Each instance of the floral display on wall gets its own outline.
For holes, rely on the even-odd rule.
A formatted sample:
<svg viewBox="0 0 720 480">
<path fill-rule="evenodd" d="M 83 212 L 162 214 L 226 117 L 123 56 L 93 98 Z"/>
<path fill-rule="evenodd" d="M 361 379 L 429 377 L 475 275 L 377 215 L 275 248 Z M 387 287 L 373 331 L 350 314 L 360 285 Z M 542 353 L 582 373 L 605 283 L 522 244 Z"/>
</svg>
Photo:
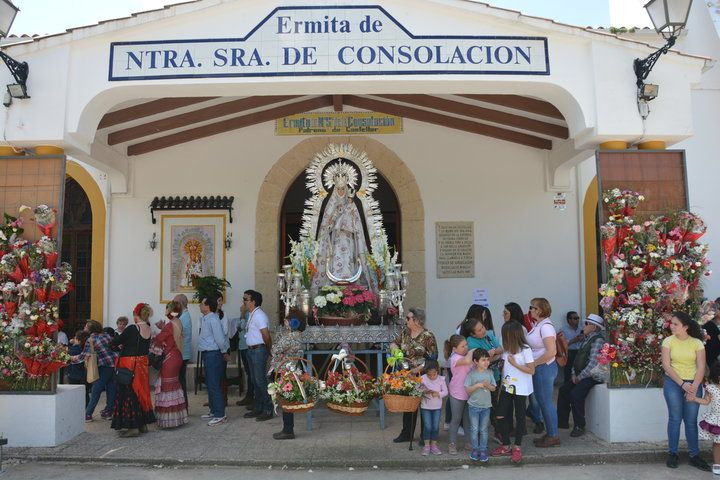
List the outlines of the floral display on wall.
<svg viewBox="0 0 720 480">
<path fill-rule="evenodd" d="M 662 377 L 661 354 L 661 341 L 668 335 L 671 313 L 678 310 L 686 311 L 699 320 L 698 312 L 702 301 L 701 278 L 711 274 L 707 257 L 708 246 L 698 241 L 707 229 L 702 219 L 693 213 L 678 211 L 641 220 L 636 220 L 635 211 L 644 198 L 639 192 L 616 189 L 603 192 L 603 203 L 609 215 L 607 223 L 601 226 L 601 241 L 607 276 L 606 282 L 599 287 L 600 303 L 610 331 L 609 346 L 613 355 L 608 355 L 613 385 L 637 384 L 652 385 Z"/>
<path fill-rule="evenodd" d="M 3 299 L 0 305 L 0 391 L 26 391 L 49 390 L 52 374 L 67 364 L 69 357 L 66 347 L 55 342 L 53 337 L 62 325 L 57 304 L 58 300 L 72 289 L 72 274 L 70 265 L 64 262 L 58 263 L 57 245 L 52 235 L 55 224 L 55 212 L 44 204 L 33 209 L 21 207 L 20 214 L 31 210 L 33 215 L 32 221 L 44 234 L 39 240 L 33 243 L 23 239 L 23 225 L 27 220 L 4 213 L 4 221 L 0 225 L 0 291 Z"/>
</svg>

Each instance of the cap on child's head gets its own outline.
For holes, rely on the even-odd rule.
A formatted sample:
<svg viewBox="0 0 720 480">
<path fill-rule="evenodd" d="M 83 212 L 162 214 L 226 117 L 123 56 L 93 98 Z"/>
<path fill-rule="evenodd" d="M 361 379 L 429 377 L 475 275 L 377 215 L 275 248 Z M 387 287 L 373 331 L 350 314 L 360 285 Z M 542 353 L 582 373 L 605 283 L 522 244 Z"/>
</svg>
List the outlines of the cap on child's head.
<svg viewBox="0 0 720 480">
<path fill-rule="evenodd" d="M 477 361 L 482 358 L 489 358 L 490 356 L 487 350 L 480 348 L 478 348 L 473 351 L 473 353 L 472 357 L 473 361 Z"/>
</svg>

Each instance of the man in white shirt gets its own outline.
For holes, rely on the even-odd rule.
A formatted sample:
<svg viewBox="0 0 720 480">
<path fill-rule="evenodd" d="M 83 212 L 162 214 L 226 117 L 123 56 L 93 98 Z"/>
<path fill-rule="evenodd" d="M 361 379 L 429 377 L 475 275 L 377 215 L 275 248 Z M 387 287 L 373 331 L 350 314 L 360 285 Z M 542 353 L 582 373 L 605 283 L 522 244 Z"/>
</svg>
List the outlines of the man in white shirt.
<svg viewBox="0 0 720 480">
<path fill-rule="evenodd" d="M 264 311 L 260 308 L 262 304 L 262 294 L 253 290 L 244 291 L 243 300 L 244 304 L 250 313 L 247 325 L 246 341 L 248 348 L 248 358 L 252 374 L 251 375 L 254 386 L 255 401 L 254 410 L 245 414 L 244 418 L 256 418 L 256 421 L 265 421 L 273 418 L 273 406 L 267 388 L 266 366 L 272 343 L 269 331 L 269 320 Z"/>
</svg>

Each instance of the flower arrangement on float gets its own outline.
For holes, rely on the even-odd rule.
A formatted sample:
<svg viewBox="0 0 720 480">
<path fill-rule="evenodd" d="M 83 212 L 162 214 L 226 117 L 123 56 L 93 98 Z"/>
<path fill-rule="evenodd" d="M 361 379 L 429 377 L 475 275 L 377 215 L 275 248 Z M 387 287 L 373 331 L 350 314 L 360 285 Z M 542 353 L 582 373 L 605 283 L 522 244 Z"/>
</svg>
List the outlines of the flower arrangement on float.
<svg viewBox="0 0 720 480">
<path fill-rule="evenodd" d="M 69 264 L 63 262 L 58 265 L 57 243 L 50 237 L 56 222 L 54 209 L 41 205 L 33 209 L 24 206 L 20 208 L 20 213 L 31 210 L 34 214 L 34 221 L 44 235 L 34 243 L 22 238 L 24 220 L 4 213 L 4 222 L 0 227 L 0 292 L 2 296 L 0 307 L 0 390 L 29 391 L 50 389 L 50 376 L 69 361 L 66 348 L 55 343 L 52 338 L 62 325 L 59 315 L 57 301 L 72 289 L 72 272 Z"/>
<path fill-rule="evenodd" d="M 317 272 L 316 263 L 319 250 L 319 242 L 308 237 L 301 237 L 300 241 L 296 241 L 291 238 L 289 239 L 290 247 L 290 253 L 288 257 L 292 269 L 292 273 L 299 273 L 301 277 L 302 286 L 307 290 L 311 289 L 312 280 Z"/>
<path fill-rule="evenodd" d="M 708 245 L 697 242 L 707 230 L 701 218 L 689 212 L 680 211 L 636 222 L 634 216 L 635 211 L 644 197 L 637 192 L 615 189 L 603 193 L 603 201 L 609 213 L 608 222 L 601 227 L 602 248 L 608 279 L 599 288 L 601 306 L 610 331 L 610 345 L 617 354 L 611 363 L 611 384 L 651 384 L 658 381 L 662 374 L 660 354 L 662 340 L 668 335 L 671 312 L 677 310 L 686 311 L 696 318 L 701 302 L 699 284 L 703 277 L 711 274 L 707 257 Z"/>
<path fill-rule="evenodd" d="M 284 411 L 292 413 L 305 413 L 314 407 L 323 386 L 321 381 L 317 378 L 317 374 L 313 375 L 303 370 L 302 365 L 309 364 L 306 360 L 298 358 L 290 358 L 283 363 L 276 373 L 274 382 L 269 383 L 268 392 L 275 405 L 280 405 Z"/>
<path fill-rule="evenodd" d="M 348 354 L 346 350 L 341 349 L 339 353 L 332 356 L 333 366 L 326 371 L 323 387 L 320 393 L 320 398 L 324 400 L 328 409 L 346 415 L 362 415 L 367 409 L 370 401 L 378 396 L 377 380 L 369 373 L 367 365 L 356 357 Z M 360 364 L 364 371 L 357 368 L 356 362 Z"/>
<path fill-rule="evenodd" d="M 352 284 L 344 286 L 335 286 L 331 285 L 320 287 L 318 294 L 313 300 L 315 311 L 315 316 L 321 319 L 331 320 L 338 324 L 344 324 L 344 319 L 359 320 L 363 320 L 369 318 L 372 309 L 376 306 L 377 300 L 375 295 L 366 287 L 361 285 Z"/>
<path fill-rule="evenodd" d="M 366 255 L 368 264 L 371 270 L 375 275 L 377 279 L 377 283 L 380 290 L 385 290 L 387 275 L 392 270 L 397 262 L 398 256 L 397 248 L 393 253 L 393 249 L 389 246 L 386 232 L 382 228 L 380 232 L 371 239 L 371 252 Z"/>
</svg>

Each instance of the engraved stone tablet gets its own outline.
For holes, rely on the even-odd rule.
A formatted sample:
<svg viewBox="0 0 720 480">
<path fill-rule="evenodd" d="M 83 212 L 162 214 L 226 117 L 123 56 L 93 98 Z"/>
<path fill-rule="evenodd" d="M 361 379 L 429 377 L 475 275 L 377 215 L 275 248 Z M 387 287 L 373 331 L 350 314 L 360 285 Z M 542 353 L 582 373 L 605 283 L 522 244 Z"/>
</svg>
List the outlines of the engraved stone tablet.
<svg viewBox="0 0 720 480">
<path fill-rule="evenodd" d="M 474 264 L 474 222 L 436 222 L 436 256 L 437 278 L 471 278 L 475 277 Z"/>
</svg>

